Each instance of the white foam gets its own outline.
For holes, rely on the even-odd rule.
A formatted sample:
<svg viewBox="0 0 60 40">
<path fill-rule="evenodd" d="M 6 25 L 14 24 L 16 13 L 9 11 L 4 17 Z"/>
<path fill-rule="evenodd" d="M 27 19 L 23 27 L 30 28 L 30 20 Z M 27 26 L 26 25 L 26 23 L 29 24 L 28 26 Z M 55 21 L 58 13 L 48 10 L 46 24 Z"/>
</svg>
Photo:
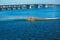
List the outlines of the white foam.
<svg viewBox="0 0 60 40">
<path fill-rule="evenodd" d="M 60 19 L 58 18 L 44 18 L 47 19 Z"/>
</svg>

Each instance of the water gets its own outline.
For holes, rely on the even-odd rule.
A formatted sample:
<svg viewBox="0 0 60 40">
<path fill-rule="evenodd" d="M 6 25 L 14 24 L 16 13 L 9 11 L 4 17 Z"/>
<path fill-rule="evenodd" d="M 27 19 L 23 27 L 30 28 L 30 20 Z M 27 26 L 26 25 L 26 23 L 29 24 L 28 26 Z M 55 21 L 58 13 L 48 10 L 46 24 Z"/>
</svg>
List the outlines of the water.
<svg viewBox="0 0 60 40">
<path fill-rule="evenodd" d="M 31 22 L 27 21 L 21 21 L 17 20 L 19 21 L 0 21 L 0 40 L 60 40 L 60 20 L 46 20 L 42 21 L 44 20 Z M 0 11 L 0 16 L 1 18 L 11 16 L 23 16 L 21 15 L 26 16 L 36 16 L 41 17 L 45 18 L 43 17 L 52 18 L 60 18 L 60 8 L 42 8 L 38 9 L 29 9 L 15 10 L 8 10 Z"/>
<path fill-rule="evenodd" d="M 32 8 L 34 9 L 28 9 L 16 10 L 8 10 L 0 11 L 0 17 L 11 16 L 32 16 L 45 17 L 45 18 L 48 17 L 46 18 L 51 17 L 49 18 L 56 17 L 60 17 L 60 9 L 58 8 L 39 8 L 41 9 L 35 8 L 36 9 Z"/>
</svg>

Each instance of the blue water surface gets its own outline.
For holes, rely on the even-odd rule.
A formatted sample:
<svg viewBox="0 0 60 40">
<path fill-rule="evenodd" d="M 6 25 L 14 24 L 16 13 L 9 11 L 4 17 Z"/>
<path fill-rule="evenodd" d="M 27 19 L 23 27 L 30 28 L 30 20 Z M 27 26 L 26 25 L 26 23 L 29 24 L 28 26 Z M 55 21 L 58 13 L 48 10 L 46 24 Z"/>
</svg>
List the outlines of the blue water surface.
<svg viewBox="0 0 60 40">
<path fill-rule="evenodd" d="M 27 21 L 21 21 L 17 20 L 19 21 L 0 21 L 0 40 L 60 40 L 60 20 L 44 20 L 31 22 Z M 46 17 L 49 18 L 60 18 L 60 8 L 42 8 L 38 9 L 37 8 L 33 9 L 29 9 L 15 10 L 6 10 L 0 11 L 0 17 L 1 17 L 4 18 L 2 17 L 15 16 L 34 16 L 46 18 Z"/>
<path fill-rule="evenodd" d="M 11 16 L 33 16 L 42 17 L 47 18 L 45 17 L 50 18 L 57 18 L 55 17 L 59 18 L 60 16 L 60 9 L 58 8 L 35 8 L 31 9 L 27 9 L 15 10 L 6 10 L 0 11 L 0 17 Z"/>
</svg>

